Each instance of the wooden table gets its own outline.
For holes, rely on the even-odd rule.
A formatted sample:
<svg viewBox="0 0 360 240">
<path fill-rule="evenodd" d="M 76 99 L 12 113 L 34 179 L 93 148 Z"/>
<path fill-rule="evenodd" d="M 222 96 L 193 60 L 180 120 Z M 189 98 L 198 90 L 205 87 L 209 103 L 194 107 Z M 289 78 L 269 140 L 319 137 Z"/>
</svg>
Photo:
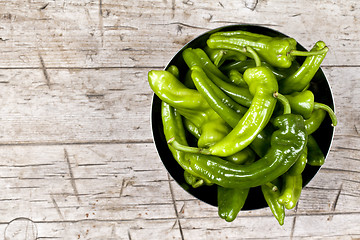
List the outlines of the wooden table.
<svg viewBox="0 0 360 240">
<path fill-rule="evenodd" d="M 0 0 L 0 159 L 0 239 L 245 239 L 360 239 L 360 116 L 359 112 L 360 82 L 360 1 L 304 0 L 300 1 L 268 0 L 251 1 L 247 0 L 196 1 L 164 0 L 97 0 L 16 0 L 8 1 Z M 234 222 L 228 223 L 218 217 L 216 208 L 199 201 L 180 188 L 168 174 L 159 158 L 153 142 L 150 121 L 152 92 L 147 82 L 147 72 L 152 69 L 162 69 L 182 45 L 201 33 L 213 28 L 236 23 L 260 24 L 283 32 L 295 38 L 308 49 L 318 40 L 324 40 L 331 49 L 322 66 L 332 88 L 339 122 L 331 149 L 325 165 L 305 189 L 295 210 L 287 211 L 284 225 L 280 227 L 268 208 L 252 211 L 242 211 Z"/>
</svg>

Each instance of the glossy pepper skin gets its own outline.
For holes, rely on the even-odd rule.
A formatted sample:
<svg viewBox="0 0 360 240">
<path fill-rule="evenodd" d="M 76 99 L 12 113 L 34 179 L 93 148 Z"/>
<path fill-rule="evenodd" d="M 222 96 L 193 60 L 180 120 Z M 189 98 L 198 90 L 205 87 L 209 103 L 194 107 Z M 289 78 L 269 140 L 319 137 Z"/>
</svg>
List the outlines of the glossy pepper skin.
<svg viewBox="0 0 360 240">
<path fill-rule="evenodd" d="M 185 145 L 187 145 L 186 137 L 184 127 L 183 129 L 182 119 L 181 115 L 177 113 L 175 109 L 168 104 L 162 101 L 161 106 L 161 112 L 163 127 L 164 134 L 167 141 L 170 139 L 175 137 L 180 142 Z M 170 150 L 174 158 L 187 174 L 192 176 L 192 178 L 203 183 L 211 184 L 211 183 L 200 178 L 192 169 L 188 163 L 185 159 L 185 153 L 177 150 L 169 146 L 169 150 Z M 198 186 L 200 183 L 198 181 Z"/>
<path fill-rule="evenodd" d="M 185 157 L 191 167 L 198 175 L 207 180 L 223 187 L 230 188 L 247 188 L 261 185 L 271 181 L 284 174 L 297 160 L 305 148 L 307 141 L 307 134 L 304 123 L 303 117 L 299 115 L 285 114 L 274 118 L 273 125 L 278 129 L 272 134 L 271 141 L 271 146 L 264 157 L 249 165 L 237 165 L 224 160 L 219 157 L 201 154 L 191 153 L 186 153 Z M 176 148 L 175 141 L 168 141 L 169 144 Z"/>
<path fill-rule="evenodd" d="M 229 50 L 216 49 L 212 49 L 208 47 L 205 47 L 204 50 L 209 57 L 215 65 L 215 66 L 219 67 L 227 60 L 242 61 L 246 60 L 247 57 L 243 54 L 237 51 Z"/>
<path fill-rule="evenodd" d="M 232 127 L 236 126 L 236 125 L 244 114 L 245 114 L 248 109 L 242 106 L 235 102 L 220 89 L 208 78 L 206 74 L 201 67 L 197 66 L 193 66 L 191 69 L 192 73 L 191 75 L 196 88 L 202 95 L 215 112 L 221 117 Z"/>
<path fill-rule="evenodd" d="M 160 99 L 175 108 L 183 116 L 192 122 L 199 130 L 201 135 L 198 141 L 198 147 L 206 147 L 222 139 L 231 129 L 229 125 L 209 106 L 207 102 L 197 90 L 187 88 L 173 75 L 169 72 L 161 70 L 151 70 L 148 75 L 148 80 L 151 88 Z"/>
<path fill-rule="evenodd" d="M 312 56 L 307 56 L 305 60 L 299 69 L 291 75 L 279 82 L 279 87 L 280 91 L 284 94 L 289 94 L 293 92 L 300 92 L 306 88 L 315 75 L 318 70 L 328 51 L 326 44 L 322 41 L 318 41 L 315 45 L 309 52 L 315 52 L 322 51 L 324 53 Z"/>
<path fill-rule="evenodd" d="M 279 203 L 285 206 L 286 209 L 293 209 L 296 205 L 300 197 L 302 189 L 302 176 L 301 174 L 297 175 L 284 174 L 283 179 L 284 179 L 283 188 L 281 195 L 278 199 Z"/>
<path fill-rule="evenodd" d="M 310 117 L 314 110 L 322 109 L 326 111 L 329 115 L 332 121 L 332 125 L 335 126 L 337 125 L 337 118 L 334 112 L 330 107 L 325 104 L 317 102 L 314 101 L 315 97 L 313 93 L 309 90 L 304 90 L 306 91 L 299 92 L 295 92 L 291 94 L 287 95 L 285 95 L 289 102 L 291 107 L 292 111 L 297 114 L 301 114 L 305 119 L 311 118 Z"/>
<path fill-rule="evenodd" d="M 244 74 L 244 79 L 248 84 L 250 93 L 254 96 L 251 105 L 248 110 L 238 123 L 228 135 L 214 145 L 209 148 L 210 154 L 223 157 L 230 155 L 247 147 L 265 127 L 271 118 L 273 112 L 277 101 L 273 94 L 273 93 L 278 91 L 277 80 L 271 71 L 267 67 L 258 66 L 260 67 L 249 68 Z"/>
<path fill-rule="evenodd" d="M 262 60 L 261 65 L 269 68 L 273 73 L 276 77 L 278 81 L 284 79 L 295 72 L 300 66 L 298 62 L 295 59 L 292 64 L 289 68 L 276 68 L 269 64 L 269 63 L 263 61 Z M 252 59 L 248 59 L 244 61 L 234 62 L 224 65 L 220 67 L 220 70 L 224 72 L 229 72 L 233 70 L 236 70 L 242 73 L 247 69 L 250 68 L 255 67 L 255 61 Z"/>
<path fill-rule="evenodd" d="M 281 195 L 280 188 L 275 191 L 271 188 L 268 186 L 264 184 L 265 185 L 261 185 L 261 188 L 264 198 L 268 205 L 275 218 L 276 218 L 278 222 L 281 226 L 284 224 L 285 214 L 285 209 L 284 205 L 280 204 L 278 200 L 278 199 Z M 275 179 L 273 182 L 276 186 L 280 186 L 281 185 L 279 179 Z"/>
<path fill-rule="evenodd" d="M 325 157 L 318 144 L 315 138 L 311 135 L 309 135 L 307 147 L 308 149 L 308 159 L 307 163 L 312 166 L 322 166 L 325 162 Z"/>
<path fill-rule="evenodd" d="M 218 210 L 218 214 L 220 217 L 228 222 L 232 222 L 237 216 L 240 211 L 243 207 L 245 203 L 250 189 L 248 188 L 241 189 L 235 188 L 225 188 L 221 186 L 218 186 L 217 189 Z"/>
<path fill-rule="evenodd" d="M 297 43 L 295 39 L 291 38 L 283 37 L 271 37 L 259 34 L 250 34 L 245 31 L 235 31 L 231 32 L 218 32 L 211 35 L 207 41 L 208 47 L 215 49 L 227 49 L 242 52 L 244 47 L 249 46 L 255 50 L 263 60 L 276 67 L 285 68 L 289 68 L 294 60 L 294 56 L 290 55 L 291 51 L 295 50 Z M 247 56 L 251 57 L 250 55 Z"/>
<path fill-rule="evenodd" d="M 218 72 L 222 73 L 212 62 L 205 52 L 201 49 L 194 49 L 188 48 L 183 51 L 182 55 L 184 60 L 190 69 L 195 66 L 201 67 L 209 78 L 222 90 L 235 101 L 243 106 L 248 107 L 251 105 L 252 97 L 247 87 L 244 88 L 234 85 L 228 77 L 224 75 L 220 75 Z"/>
<path fill-rule="evenodd" d="M 316 109 L 318 110 L 314 110 L 309 118 L 305 120 L 305 126 L 307 131 L 309 135 L 313 133 L 319 128 L 326 116 L 326 111 L 322 109 Z"/>
<path fill-rule="evenodd" d="M 287 174 L 294 176 L 302 174 L 306 166 L 308 157 L 308 148 L 306 147 L 303 152 L 300 156 L 299 158 L 294 164 L 288 171 Z M 308 140 L 307 147 L 308 145 L 310 140 L 309 140 L 311 135 L 308 135 Z"/>
<path fill-rule="evenodd" d="M 235 164 L 242 164 L 252 162 L 255 160 L 256 156 L 255 152 L 250 148 L 245 148 L 245 149 L 227 157 L 225 159 Z M 190 132 L 195 138 L 199 139 L 201 136 L 200 132 L 199 131 L 195 125 L 190 121 L 188 119 L 184 118 L 183 125 L 184 123 L 184 128 Z"/>
<path fill-rule="evenodd" d="M 237 216 L 243 207 L 246 201 L 250 188 L 225 188 L 221 186 L 217 186 L 218 215 L 228 222 L 232 222 Z M 245 155 L 247 150 L 249 151 L 249 155 L 245 158 L 241 159 L 227 159 L 231 162 L 239 165 L 243 164 L 247 165 L 253 163 L 255 160 L 255 156 L 252 151 L 248 147 L 239 153 L 245 152 L 241 155 Z"/>
<path fill-rule="evenodd" d="M 314 109 L 314 95 L 310 90 L 306 90 L 302 92 L 295 92 L 291 94 L 287 95 L 285 95 L 286 97 L 289 101 L 293 113 L 300 114 L 306 119 L 308 119 L 311 115 Z"/>
<path fill-rule="evenodd" d="M 228 76 L 229 74 L 229 77 L 230 81 L 238 86 L 243 88 L 247 88 L 248 87 L 247 84 L 243 78 L 242 74 L 239 71 L 235 70 L 230 70 Z"/>
</svg>

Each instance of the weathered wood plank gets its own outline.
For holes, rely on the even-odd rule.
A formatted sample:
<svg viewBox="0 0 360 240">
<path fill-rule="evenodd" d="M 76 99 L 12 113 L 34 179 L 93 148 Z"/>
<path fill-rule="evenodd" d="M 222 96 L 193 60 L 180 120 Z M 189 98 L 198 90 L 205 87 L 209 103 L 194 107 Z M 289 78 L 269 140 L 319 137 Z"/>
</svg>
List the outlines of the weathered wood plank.
<svg viewBox="0 0 360 240">
<path fill-rule="evenodd" d="M 2 123 L 0 138 L 0 144 L 41 144 L 103 142 L 152 142 L 152 136 L 150 122 L 150 115 L 152 92 L 147 81 L 147 72 L 152 68 L 141 68 L 137 69 L 127 68 L 103 68 L 99 69 L 46 69 L 46 76 L 42 69 L 3 69 L 0 74 L 1 111 L 0 119 Z M 335 141 L 339 143 L 338 152 L 343 148 L 351 148 L 358 149 L 359 144 L 358 135 L 360 111 L 357 101 L 360 91 L 358 72 L 360 68 L 356 67 L 343 68 L 339 67 L 326 67 L 324 70 L 332 87 L 337 115 L 339 123 L 335 131 Z"/>
<path fill-rule="evenodd" d="M 359 33 L 357 16 L 359 7 L 358 1 L 344 1 L 336 3 L 330 0 L 322 0 L 320 4 L 315 4 L 310 0 L 290 4 L 286 1 L 259 1 L 254 11 L 249 10 L 242 1 L 213 2 L 177 1 L 125 1 L 117 2 L 103 0 L 100 8 L 99 1 L 55 1 L 49 2 L 41 0 L 28 2 L 18 1 L 0 1 L 0 18 L 1 22 L 0 33 L 1 41 L 0 68 L 41 67 L 44 63 L 47 68 L 60 67 L 163 67 L 178 50 L 189 40 L 207 30 L 225 25 L 240 23 L 262 24 L 283 32 L 298 39 L 300 43 L 309 48 L 318 40 L 324 40 L 329 46 L 331 50 L 324 62 L 328 65 L 360 65 L 360 58 L 358 52 L 360 48 L 357 38 Z M 309 6 L 313 7 L 311 11 L 302 11 Z M 326 24 L 312 24 L 316 22 L 323 22 L 326 18 Z"/>
<path fill-rule="evenodd" d="M 35 222 L 63 223 L 93 220 L 98 222 L 107 221 L 131 221 L 138 219 L 149 221 L 163 221 L 167 219 L 174 223 L 178 217 L 181 222 L 202 219 L 209 222 L 206 228 L 212 227 L 210 222 L 222 223 L 217 214 L 217 209 L 195 199 L 172 181 L 172 190 L 178 213 L 175 213 L 166 171 L 156 153 L 152 144 L 97 144 L 92 145 L 32 146 L 1 146 L 0 151 L 0 156 L 3 161 L 0 167 L 2 174 L 0 180 L 1 190 L 0 207 L 1 222 L 9 222 L 13 219 L 20 217 L 26 217 Z M 287 224 L 291 223 L 291 216 L 295 215 L 320 217 L 325 215 L 331 219 L 347 214 L 353 218 L 360 218 L 360 213 L 357 207 L 360 197 L 358 189 L 359 181 L 355 181 L 353 175 L 343 167 L 338 171 L 321 170 L 316 178 L 304 190 L 296 212 L 287 210 Z M 268 208 L 254 211 L 245 211 L 240 213 L 237 221 L 232 224 L 238 226 L 255 218 L 262 225 L 275 220 Z"/>
<path fill-rule="evenodd" d="M 0 142 L 7 144 L 18 143 L 59 143 L 64 142 L 68 143 L 95 142 L 151 142 L 150 112 L 152 93 L 147 81 L 147 69 L 139 69 L 135 70 L 128 68 L 124 69 L 59 69 L 47 70 L 48 82 L 41 69 L 32 69 L 2 70 L 0 76 L 1 86 L 0 93 L 3 97 L 1 101 L 1 114 L 0 118 L 2 123 Z"/>
</svg>

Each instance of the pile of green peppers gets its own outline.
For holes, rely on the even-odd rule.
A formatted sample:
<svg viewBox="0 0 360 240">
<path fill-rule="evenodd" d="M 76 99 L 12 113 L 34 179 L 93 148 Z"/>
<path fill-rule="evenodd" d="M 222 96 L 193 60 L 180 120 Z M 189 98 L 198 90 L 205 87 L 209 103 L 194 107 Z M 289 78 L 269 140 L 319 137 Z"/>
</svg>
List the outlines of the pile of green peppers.
<svg viewBox="0 0 360 240">
<path fill-rule="evenodd" d="M 260 186 L 267 204 L 280 225 L 284 223 L 285 209 L 293 209 L 299 200 L 303 185 L 302 173 L 307 165 L 318 166 L 324 164 L 325 158 L 318 144 L 312 134 L 319 128 L 328 113 L 334 127 L 338 122 L 332 109 L 323 103 L 315 102 L 313 93 L 307 88 L 328 52 L 328 48 L 323 41 L 318 41 L 310 51 L 298 51 L 296 47 L 297 43 L 292 37 L 273 37 L 245 31 L 214 32 L 207 40 L 205 48 L 187 48 L 182 51 L 182 57 L 188 68 L 180 72 L 178 66 L 172 65 L 165 70 L 151 70 L 148 74 L 148 81 L 155 94 L 162 100 L 161 111 L 164 134 L 173 157 L 184 170 L 184 179 L 193 188 L 216 184 L 219 216 L 229 222 L 234 220 L 245 204 L 250 188 Z M 196 139 L 196 146 L 188 143 L 189 133 Z M 300 65 L 296 58 L 303 59 Z"/>
</svg>

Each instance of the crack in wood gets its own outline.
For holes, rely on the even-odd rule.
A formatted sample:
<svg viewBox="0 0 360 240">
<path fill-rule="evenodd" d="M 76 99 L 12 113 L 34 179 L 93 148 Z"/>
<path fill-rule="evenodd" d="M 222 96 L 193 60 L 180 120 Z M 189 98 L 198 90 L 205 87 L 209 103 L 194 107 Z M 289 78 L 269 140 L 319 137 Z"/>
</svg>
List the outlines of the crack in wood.
<svg viewBox="0 0 360 240">
<path fill-rule="evenodd" d="M 122 179 L 122 182 L 119 194 L 119 198 L 121 198 L 123 194 L 123 190 L 125 187 L 125 179 Z"/>
<path fill-rule="evenodd" d="M 40 6 L 39 10 L 43 10 L 46 9 L 46 8 L 49 4 L 49 2 L 47 3 L 41 7 Z"/>
<path fill-rule="evenodd" d="M 49 75 L 43 59 L 40 53 L 39 52 L 39 57 L 41 65 L 41 68 L 43 72 L 44 78 L 45 76 L 46 83 L 49 89 L 51 89 L 51 84 Z"/>
<path fill-rule="evenodd" d="M 341 184 L 336 196 L 333 203 L 331 207 L 331 211 L 332 213 L 335 212 L 337 204 L 338 204 L 338 201 L 342 191 L 342 188 L 343 184 Z M 333 219 L 333 215 L 332 214 L 328 217 L 328 221 L 331 221 Z"/>
<path fill-rule="evenodd" d="M 297 203 L 294 210 L 294 216 L 291 229 L 290 238 L 291 239 L 293 239 L 294 235 L 296 222 L 297 216 L 297 211 L 299 202 L 297 202 Z"/>
<path fill-rule="evenodd" d="M 70 181 L 74 192 L 74 194 L 79 204 L 81 203 L 81 202 L 77 188 L 75 181 L 75 180 L 72 169 L 70 161 L 67 150 L 64 147 L 64 157 L 68 167 L 70 177 Z"/>
<path fill-rule="evenodd" d="M 64 219 L 64 217 L 56 201 L 52 195 L 51 198 L 51 199 L 54 206 L 59 216 L 63 221 Z"/>
<path fill-rule="evenodd" d="M 172 11 L 171 9 L 172 13 L 170 14 L 172 14 L 172 18 L 176 17 L 175 16 L 176 5 L 175 0 L 172 0 L 172 6 L 171 7 Z"/>
<path fill-rule="evenodd" d="M 99 26 L 101 37 L 101 47 L 105 46 L 104 45 L 104 32 L 103 15 L 103 5 L 102 0 L 99 0 Z"/>
<path fill-rule="evenodd" d="M 174 193 L 171 183 L 170 175 L 168 174 L 167 173 L 168 179 L 169 187 L 171 195 L 172 201 L 174 207 L 176 218 L 179 226 L 180 236 L 181 234 L 181 239 L 184 240 L 184 236 L 180 221 L 179 216 L 178 209 L 177 211 L 176 201 L 174 195 Z"/>
</svg>

